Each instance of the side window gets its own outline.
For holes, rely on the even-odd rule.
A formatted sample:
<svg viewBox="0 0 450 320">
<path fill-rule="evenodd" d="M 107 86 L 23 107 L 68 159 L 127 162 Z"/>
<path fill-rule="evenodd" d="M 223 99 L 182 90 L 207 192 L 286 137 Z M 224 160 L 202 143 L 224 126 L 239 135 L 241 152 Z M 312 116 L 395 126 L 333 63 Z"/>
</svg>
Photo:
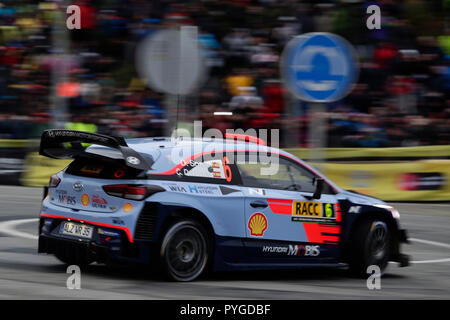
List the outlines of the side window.
<svg viewBox="0 0 450 320">
<path fill-rule="evenodd" d="M 317 176 L 302 166 L 284 158 L 279 157 L 279 162 L 278 171 L 272 175 L 266 175 L 262 174 L 262 168 L 267 167 L 267 165 L 258 161 L 257 163 L 238 163 L 238 166 L 242 181 L 244 186 L 263 188 L 268 188 L 304 192 L 312 193 L 316 190 L 313 181 Z M 332 193 L 328 185 L 325 184 L 323 193 Z"/>
<path fill-rule="evenodd" d="M 235 165 L 230 163 L 225 155 L 221 160 L 217 159 L 211 160 L 204 160 L 200 158 L 192 160 L 187 163 L 181 168 L 176 171 L 176 180 L 208 183 L 229 184 L 241 184 L 239 172 Z"/>
</svg>

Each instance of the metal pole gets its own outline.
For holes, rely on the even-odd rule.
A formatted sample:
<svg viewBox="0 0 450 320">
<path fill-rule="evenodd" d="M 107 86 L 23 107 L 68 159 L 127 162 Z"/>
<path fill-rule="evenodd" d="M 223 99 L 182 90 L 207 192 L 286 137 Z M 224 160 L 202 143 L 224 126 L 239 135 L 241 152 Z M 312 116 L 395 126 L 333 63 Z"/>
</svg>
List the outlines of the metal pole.
<svg viewBox="0 0 450 320">
<path fill-rule="evenodd" d="M 69 45 L 66 25 L 63 13 L 66 11 L 56 10 L 53 14 L 52 43 L 53 52 L 52 55 L 55 60 L 62 62 L 61 66 L 57 65 L 53 65 L 52 70 L 51 83 L 52 81 L 51 90 L 51 98 L 50 96 L 51 111 L 53 118 L 54 127 L 63 128 L 68 119 L 67 108 L 67 102 L 65 98 L 57 95 L 57 85 L 66 81 L 67 81 L 67 68 Z M 66 1 L 61 2 L 63 8 L 66 8 Z"/>
<path fill-rule="evenodd" d="M 324 114 L 326 110 L 325 104 L 321 103 L 310 103 L 309 106 L 310 119 L 309 126 L 309 149 L 308 155 L 309 161 L 313 160 L 321 164 L 315 166 L 321 171 L 322 171 L 325 160 L 324 149 L 326 147 L 327 139 L 327 123 Z"/>
</svg>

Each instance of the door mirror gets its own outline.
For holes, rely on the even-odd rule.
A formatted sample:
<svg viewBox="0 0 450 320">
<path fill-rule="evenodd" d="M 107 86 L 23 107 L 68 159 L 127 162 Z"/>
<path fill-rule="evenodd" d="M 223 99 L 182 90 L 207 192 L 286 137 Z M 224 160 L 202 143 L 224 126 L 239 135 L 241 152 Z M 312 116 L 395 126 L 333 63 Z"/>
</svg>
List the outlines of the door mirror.
<svg viewBox="0 0 450 320">
<path fill-rule="evenodd" d="M 315 191 L 312 197 L 314 199 L 320 199 L 323 190 L 324 180 L 321 178 L 317 178 L 316 180 L 315 178 L 315 183 L 316 187 Z"/>
</svg>

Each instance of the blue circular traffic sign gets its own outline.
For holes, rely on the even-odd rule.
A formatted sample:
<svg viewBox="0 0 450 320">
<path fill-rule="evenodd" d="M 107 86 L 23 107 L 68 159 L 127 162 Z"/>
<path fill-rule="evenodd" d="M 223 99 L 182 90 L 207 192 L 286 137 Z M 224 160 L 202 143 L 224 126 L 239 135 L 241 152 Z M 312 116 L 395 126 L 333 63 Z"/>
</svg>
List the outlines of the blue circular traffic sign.
<svg viewBox="0 0 450 320">
<path fill-rule="evenodd" d="M 358 64 L 357 57 L 352 46 L 346 40 L 339 36 L 328 33 L 307 33 L 294 38 L 289 42 L 284 51 L 281 63 L 281 74 L 286 85 L 293 94 L 300 99 L 312 102 L 330 102 L 338 100 L 342 98 L 350 91 L 358 76 Z"/>
</svg>

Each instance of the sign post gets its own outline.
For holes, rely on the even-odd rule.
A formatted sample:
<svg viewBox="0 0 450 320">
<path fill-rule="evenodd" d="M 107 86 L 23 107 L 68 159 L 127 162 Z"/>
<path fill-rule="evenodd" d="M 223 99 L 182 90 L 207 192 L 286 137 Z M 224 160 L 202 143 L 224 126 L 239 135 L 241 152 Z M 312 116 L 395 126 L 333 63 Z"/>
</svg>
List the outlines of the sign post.
<svg viewBox="0 0 450 320">
<path fill-rule="evenodd" d="M 138 46 L 136 54 L 136 69 L 141 78 L 146 79 L 148 85 L 155 91 L 166 93 L 166 108 L 169 118 L 168 135 L 171 136 L 171 130 L 176 127 L 178 119 L 179 104 L 184 103 L 184 98 L 198 88 L 204 79 L 206 72 L 205 67 L 201 58 L 197 35 L 198 32 L 197 27 L 189 26 L 183 26 L 179 28 L 167 29 L 156 32 L 143 40 Z"/>
<path fill-rule="evenodd" d="M 281 74 L 285 84 L 291 93 L 299 99 L 309 102 L 310 121 L 309 126 L 309 142 L 314 147 L 310 149 L 310 159 L 321 160 L 325 159 L 321 153 L 322 148 L 326 147 L 326 136 L 327 124 L 323 115 L 326 110 L 326 104 L 340 99 L 347 95 L 351 90 L 358 76 L 359 67 L 354 49 L 345 39 L 337 35 L 329 33 L 307 33 L 294 38 L 289 42 L 284 50 L 281 62 Z"/>
</svg>

